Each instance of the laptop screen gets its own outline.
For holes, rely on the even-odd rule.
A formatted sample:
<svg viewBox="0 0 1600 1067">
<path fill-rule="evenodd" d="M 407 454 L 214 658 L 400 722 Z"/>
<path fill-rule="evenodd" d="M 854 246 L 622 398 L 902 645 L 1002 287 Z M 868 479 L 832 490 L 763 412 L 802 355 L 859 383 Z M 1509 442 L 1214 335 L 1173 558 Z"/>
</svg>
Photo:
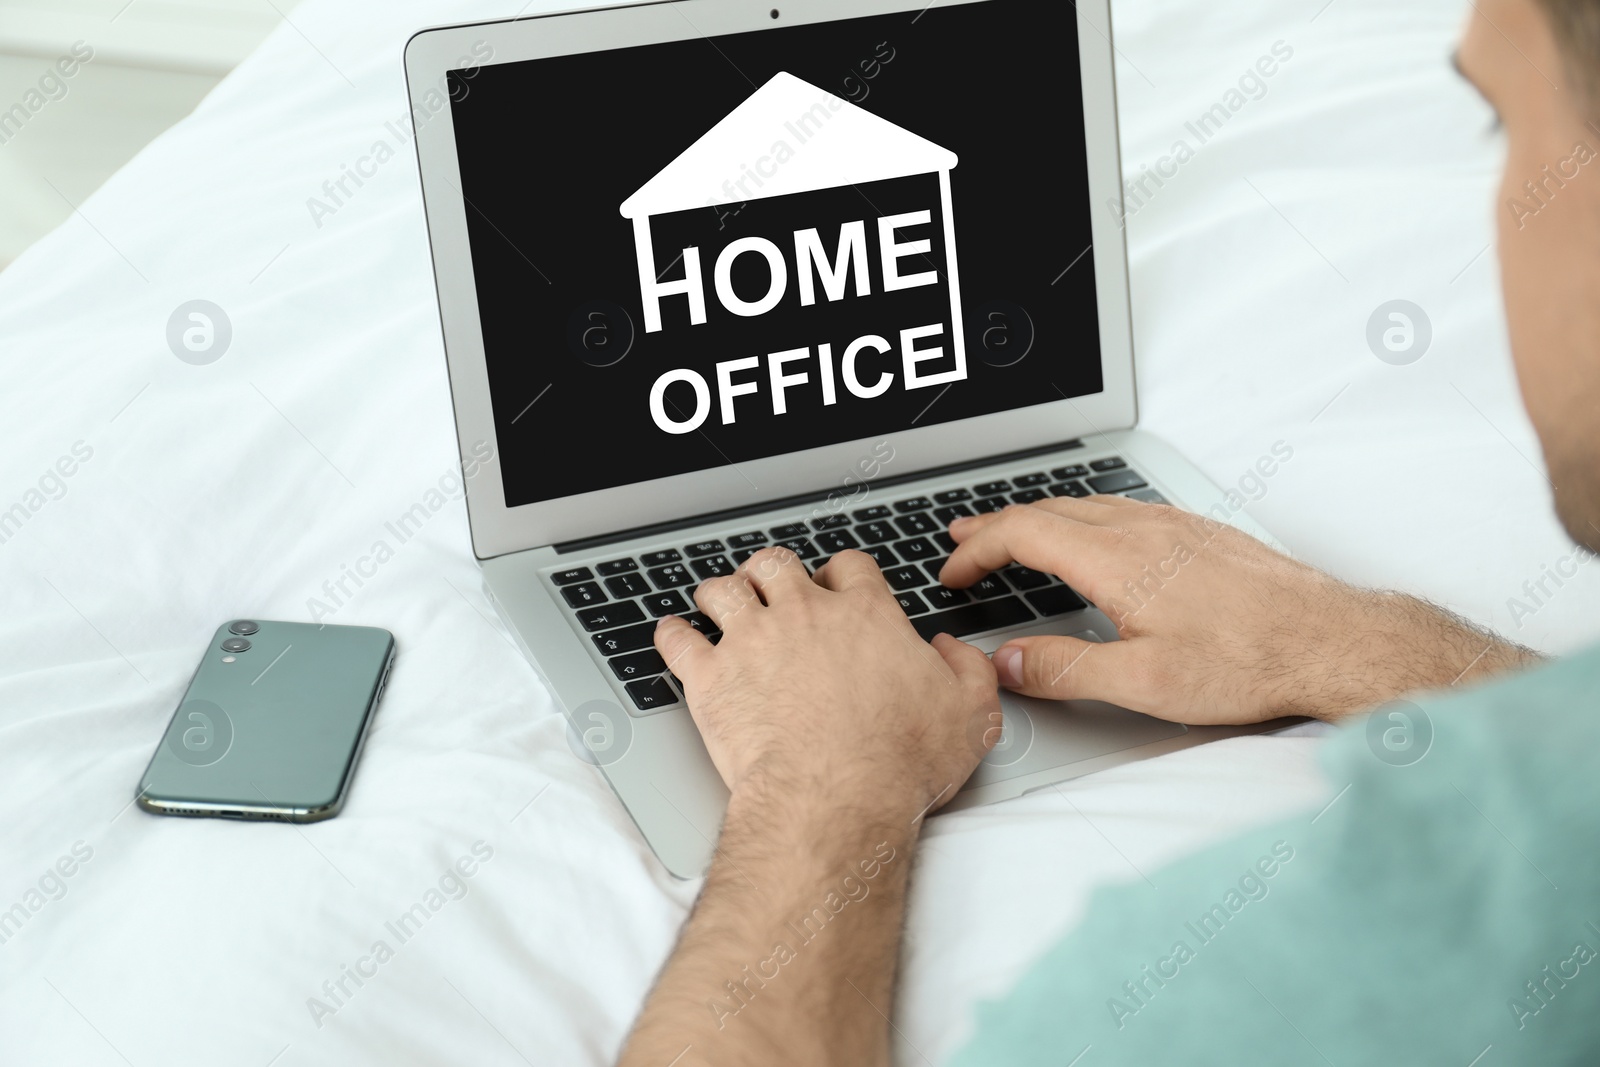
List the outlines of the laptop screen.
<svg viewBox="0 0 1600 1067">
<path fill-rule="evenodd" d="M 1071 5 L 994 1 L 498 65 L 451 73 L 452 112 L 506 503 L 515 506 L 1060 400 L 1102 391 L 1076 24 Z"/>
</svg>

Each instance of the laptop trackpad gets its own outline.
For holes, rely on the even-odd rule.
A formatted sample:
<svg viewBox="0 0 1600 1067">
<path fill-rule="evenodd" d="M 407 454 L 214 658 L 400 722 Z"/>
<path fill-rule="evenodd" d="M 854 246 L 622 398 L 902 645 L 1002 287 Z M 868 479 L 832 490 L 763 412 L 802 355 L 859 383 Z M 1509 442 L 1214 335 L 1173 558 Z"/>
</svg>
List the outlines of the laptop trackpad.
<svg viewBox="0 0 1600 1067">
<path fill-rule="evenodd" d="M 999 739 L 963 788 L 971 789 L 1179 736 L 1187 732 L 1186 726 L 1137 713 L 1104 702 L 1084 700 L 1052 701 L 1001 693 L 1003 725 Z"/>
</svg>

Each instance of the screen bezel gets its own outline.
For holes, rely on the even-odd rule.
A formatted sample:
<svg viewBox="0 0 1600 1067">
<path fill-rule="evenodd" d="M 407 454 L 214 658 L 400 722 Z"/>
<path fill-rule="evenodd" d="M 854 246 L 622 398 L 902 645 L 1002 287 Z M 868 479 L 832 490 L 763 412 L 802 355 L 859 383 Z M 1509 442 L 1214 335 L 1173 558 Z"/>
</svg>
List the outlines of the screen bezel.
<svg viewBox="0 0 1600 1067">
<path fill-rule="evenodd" d="M 812 0 L 773 19 L 769 7 L 742 0 L 659 0 L 649 3 L 571 11 L 420 31 L 406 44 L 405 69 L 461 456 L 491 454 L 467 485 L 467 507 L 475 555 L 480 559 L 837 488 L 882 439 L 893 442 L 895 476 L 1132 427 L 1137 421 L 1126 251 L 1123 229 L 1105 204 L 1122 200 L 1109 0 L 1079 0 L 1077 18 L 1103 387 L 1098 393 L 850 441 L 512 507 L 506 506 L 485 356 L 451 109 L 429 110 L 448 71 L 463 68 L 462 59 L 493 51 L 479 66 L 902 12 L 914 15 L 931 5 L 903 0 Z M 998 0 L 947 0 L 942 6 Z"/>
</svg>

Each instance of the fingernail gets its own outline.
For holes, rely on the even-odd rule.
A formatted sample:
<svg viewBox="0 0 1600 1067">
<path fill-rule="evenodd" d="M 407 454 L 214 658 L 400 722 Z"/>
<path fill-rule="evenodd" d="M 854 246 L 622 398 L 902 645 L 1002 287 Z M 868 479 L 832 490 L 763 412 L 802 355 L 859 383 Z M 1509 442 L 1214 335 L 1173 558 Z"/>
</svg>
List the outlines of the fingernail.
<svg viewBox="0 0 1600 1067">
<path fill-rule="evenodd" d="M 1016 688 L 1022 685 L 1022 664 L 1023 652 L 1019 646 L 1007 645 L 996 651 L 991 659 L 996 670 L 999 684 L 1008 688 Z"/>
</svg>

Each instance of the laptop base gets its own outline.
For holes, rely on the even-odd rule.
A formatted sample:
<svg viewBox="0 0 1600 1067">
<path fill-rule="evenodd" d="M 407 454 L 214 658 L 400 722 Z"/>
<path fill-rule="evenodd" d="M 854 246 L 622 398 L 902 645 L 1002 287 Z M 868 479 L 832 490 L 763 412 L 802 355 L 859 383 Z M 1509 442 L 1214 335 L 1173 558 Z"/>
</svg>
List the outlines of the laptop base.
<svg viewBox="0 0 1600 1067">
<path fill-rule="evenodd" d="M 572 600 L 552 578 L 569 581 L 609 560 L 651 557 L 663 539 L 688 546 L 729 539 L 734 530 L 793 524 L 792 509 L 648 534 L 642 542 L 622 541 L 563 553 L 547 546 L 482 561 L 486 589 L 499 612 L 566 711 L 575 752 L 598 766 L 664 865 L 678 878 L 698 878 L 710 863 L 728 796 L 686 707 L 679 701 L 659 711 L 641 710 L 615 667 L 626 655 L 603 656 L 598 636 L 630 629 L 586 633 L 576 620 Z M 1103 769 L 1224 738 L 1277 730 L 1294 719 L 1238 727 L 1187 727 L 1095 701 L 1048 702 L 1003 693 L 1004 733 L 944 812 L 1003 800 Z M 1010 479 L 1027 470 L 1083 466 L 1121 456 L 1155 494 L 1177 505 L 1214 516 L 1270 542 L 1268 537 L 1195 467 L 1159 439 L 1137 430 L 1085 438 L 1078 446 L 1056 453 L 907 482 L 869 494 L 873 501 L 898 500 Z M 1091 608 L 966 638 L 986 652 L 1021 634 L 1068 633 L 1106 641 L 1117 639 L 1115 628 L 1103 614 Z M 676 691 L 663 684 L 660 689 L 675 701 Z"/>
</svg>

